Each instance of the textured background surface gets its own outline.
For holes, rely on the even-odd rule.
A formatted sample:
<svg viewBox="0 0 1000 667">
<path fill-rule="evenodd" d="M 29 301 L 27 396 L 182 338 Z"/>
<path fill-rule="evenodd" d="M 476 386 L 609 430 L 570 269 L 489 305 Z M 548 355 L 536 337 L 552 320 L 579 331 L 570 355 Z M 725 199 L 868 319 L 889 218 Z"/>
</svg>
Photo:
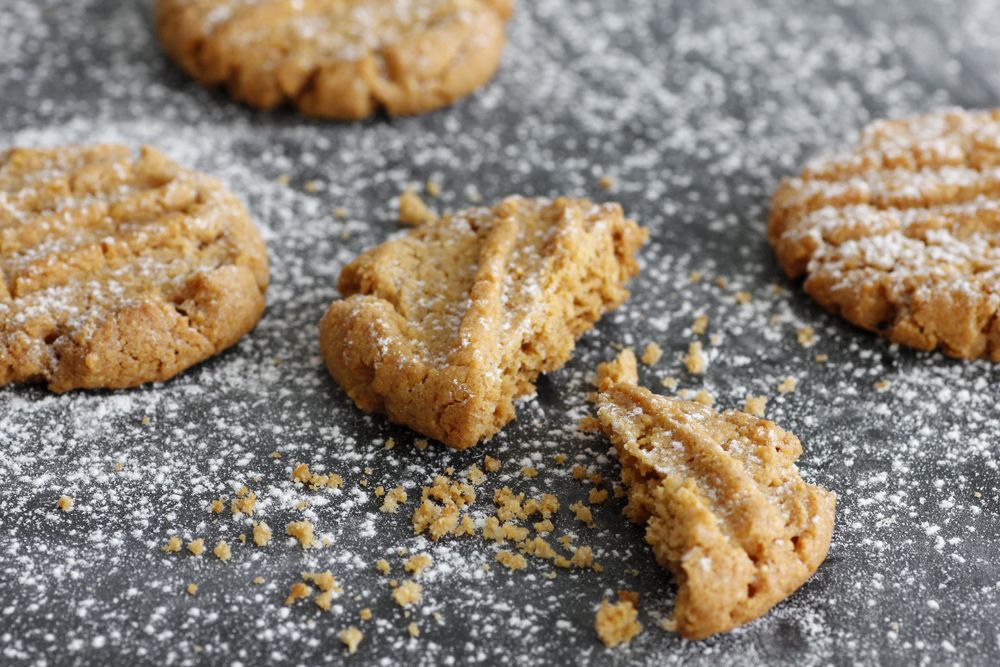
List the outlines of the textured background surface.
<svg viewBox="0 0 1000 667">
<path fill-rule="evenodd" d="M 991 0 L 814 3 L 806 1 L 522 0 L 501 73 L 491 86 L 453 108 L 419 118 L 346 125 L 305 121 L 290 113 L 255 113 L 196 86 L 161 57 L 151 30 L 151 3 L 113 0 L 5 0 L 0 15 L 0 144 L 53 144 L 101 139 L 156 143 L 177 160 L 216 174 L 244 198 L 270 245 L 273 284 L 265 319 L 238 347 L 164 385 L 123 392 L 50 396 L 37 387 L 0 389 L 0 663 L 317 663 L 344 659 L 336 634 L 369 605 L 375 613 L 354 663 L 482 663 L 795 664 L 996 664 L 1000 659 L 1000 548 L 996 368 L 900 350 L 826 316 L 780 276 L 764 239 L 766 203 L 774 184 L 815 150 L 845 141 L 869 119 L 950 105 L 995 106 L 1000 92 L 1000 8 Z M 580 194 L 619 201 L 653 232 L 632 300 L 585 337 L 570 365 L 540 382 L 538 397 L 521 405 L 518 421 L 491 442 L 465 454 L 412 448 L 413 434 L 359 414 L 328 379 L 319 361 L 314 332 L 343 262 L 395 230 L 392 200 L 405 183 L 434 176 L 445 186 L 439 207 L 463 206 L 477 191 L 488 202 L 507 194 Z M 798 391 L 770 401 L 767 415 L 802 438 L 804 476 L 839 493 L 838 524 L 828 561 L 803 589 L 763 619 L 726 636 L 689 644 L 655 626 L 673 605 L 670 578 L 655 565 L 638 529 L 622 521 L 619 500 L 595 508 L 596 529 L 576 525 L 565 506 L 588 491 L 551 458 L 557 451 L 613 480 L 618 468 L 601 438 L 576 432 L 589 373 L 613 343 L 642 344 L 655 339 L 668 353 L 643 379 L 678 376 L 684 389 L 708 388 L 723 407 L 741 405 L 747 393 L 773 395 L 783 377 L 798 378 Z M 502 483 L 533 494 L 552 489 L 564 500 L 556 530 L 592 546 L 605 572 L 560 573 L 550 581 L 540 561 L 513 575 L 492 564 L 496 547 L 469 538 L 432 544 L 411 536 L 409 510 L 389 516 L 358 482 L 423 484 L 449 464 L 461 470 L 488 453 L 505 464 L 484 486 L 479 511 L 490 509 L 489 494 Z M 168 534 L 233 540 L 247 526 L 207 512 L 207 501 L 246 483 L 258 493 L 260 513 L 275 528 L 306 515 L 334 545 L 307 553 L 278 539 L 265 549 L 236 548 L 230 563 L 159 552 Z M 601 599 L 622 588 L 639 590 L 645 631 L 627 648 L 607 652 L 595 639 L 592 614 Z M 423 577 L 424 603 L 406 620 L 372 564 L 384 556 L 400 576 L 399 547 L 431 553 L 436 563 Z M 332 613 L 280 604 L 298 571 L 330 568 L 346 590 Z M 694 315 L 703 311 L 721 339 L 704 378 L 686 377 L 680 363 Z M 308 492 L 288 481 L 297 460 L 344 475 L 345 491 Z M 813 326 L 819 341 L 808 349 L 795 342 L 798 327 Z M 64 492 L 77 498 L 72 513 L 56 512 L 55 501 Z M 602 173 L 616 177 L 619 191 L 605 194 L 596 184 Z M 541 473 L 532 481 L 517 474 L 530 461 Z M 419 640 L 404 632 L 411 619 L 422 627 Z M 201 586 L 194 599 L 182 593 L 189 581 Z M 739 289 L 752 293 L 750 305 L 735 302 Z M 333 207 L 348 208 L 348 220 L 334 219 Z M 381 445 L 391 435 L 399 444 L 389 453 Z M 687 279 L 693 269 L 706 275 L 697 285 Z"/>
</svg>

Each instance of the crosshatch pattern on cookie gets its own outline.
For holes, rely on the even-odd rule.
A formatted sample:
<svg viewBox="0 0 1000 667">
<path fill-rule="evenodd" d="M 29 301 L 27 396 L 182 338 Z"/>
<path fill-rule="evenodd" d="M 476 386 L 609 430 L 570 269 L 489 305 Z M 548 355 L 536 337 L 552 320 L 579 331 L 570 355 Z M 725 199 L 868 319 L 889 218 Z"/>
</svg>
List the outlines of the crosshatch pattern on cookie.
<svg viewBox="0 0 1000 667">
<path fill-rule="evenodd" d="M 338 286 L 345 298 L 332 304 L 320 324 L 321 350 L 331 374 L 363 411 L 377 412 L 454 447 L 465 448 L 491 436 L 514 417 L 514 399 L 533 393 L 537 375 L 559 368 L 570 358 L 576 339 L 605 313 L 621 304 L 629 296 L 624 284 L 639 271 L 634 256 L 648 236 L 645 230 L 624 216 L 619 205 L 564 198 L 556 200 L 509 198 L 493 208 L 470 209 L 426 223 L 363 254 L 343 269 Z"/>
<path fill-rule="evenodd" d="M 647 524 L 646 537 L 659 563 L 671 570 L 679 587 L 673 622 L 678 632 L 692 640 L 731 629 L 757 618 L 799 588 L 825 560 L 833 533 L 835 494 L 802 481 L 795 463 L 803 451 L 798 439 L 772 422 L 733 410 L 718 412 L 699 403 L 660 396 L 636 385 L 636 359 L 629 349 L 614 362 L 599 367 L 598 416 L 602 429 L 615 446 L 629 498 L 623 513 L 634 522 Z"/>
<path fill-rule="evenodd" d="M 289 103 L 308 115 L 357 120 L 384 108 L 391 115 L 415 114 L 444 106 L 472 92 L 491 78 L 498 66 L 505 41 L 505 25 L 514 10 L 512 0 L 205 0 L 157 0 L 156 21 L 159 38 L 170 58 L 205 86 L 224 85 L 235 99 L 266 109 Z"/>
<path fill-rule="evenodd" d="M 768 237 L 784 270 L 791 278 L 805 277 L 804 288 L 818 303 L 859 326 L 877 332 L 893 341 L 922 350 L 940 349 L 953 357 L 1000 359 L 1000 174 L 1000 111 L 974 113 L 956 110 L 902 120 L 878 121 L 864 130 L 857 145 L 842 152 L 818 158 L 806 166 L 799 177 L 784 181 L 773 196 Z"/>
<path fill-rule="evenodd" d="M 256 324 L 263 311 L 268 272 L 265 246 L 240 202 L 216 180 L 179 166 L 151 147 L 143 147 L 137 155 L 122 145 L 11 150 L 0 156 L 0 385 L 15 382 L 45 382 L 56 393 L 76 388 L 118 388 L 167 379 L 233 344 Z"/>
</svg>

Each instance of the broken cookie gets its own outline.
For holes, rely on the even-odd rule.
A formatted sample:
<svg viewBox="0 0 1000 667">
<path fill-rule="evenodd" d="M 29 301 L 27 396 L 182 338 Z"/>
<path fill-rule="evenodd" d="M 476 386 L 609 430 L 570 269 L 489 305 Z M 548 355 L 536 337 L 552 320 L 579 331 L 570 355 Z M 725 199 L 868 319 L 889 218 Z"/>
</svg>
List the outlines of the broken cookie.
<svg viewBox="0 0 1000 667">
<path fill-rule="evenodd" d="M 621 304 L 629 296 L 624 284 L 639 271 L 634 256 L 648 236 L 646 230 L 623 216 L 621 206 L 564 198 L 554 200 L 512 197 L 491 208 L 469 209 L 431 221 L 366 252 L 345 267 L 337 284 L 345 299 L 333 302 L 320 323 L 321 353 L 332 376 L 364 412 L 376 412 L 456 448 L 465 449 L 493 435 L 515 416 L 514 399 L 533 393 L 537 375 L 560 368 L 571 356 L 575 341 L 605 313 Z"/>
<path fill-rule="evenodd" d="M 635 355 L 628 349 L 615 361 L 598 367 L 598 415 L 601 427 L 616 448 L 629 498 L 624 512 L 631 521 L 647 524 L 646 537 L 660 563 L 671 570 L 679 586 L 674 621 L 677 631 L 686 638 L 698 639 L 729 630 L 757 618 L 800 587 L 814 573 L 827 555 L 834 523 L 835 495 L 803 481 L 794 463 L 802 452 L 799 440 L 772 422 L 732 410 L 720 413 L 701 404 L 657 395 L 637 385 Z"/>
</svg>

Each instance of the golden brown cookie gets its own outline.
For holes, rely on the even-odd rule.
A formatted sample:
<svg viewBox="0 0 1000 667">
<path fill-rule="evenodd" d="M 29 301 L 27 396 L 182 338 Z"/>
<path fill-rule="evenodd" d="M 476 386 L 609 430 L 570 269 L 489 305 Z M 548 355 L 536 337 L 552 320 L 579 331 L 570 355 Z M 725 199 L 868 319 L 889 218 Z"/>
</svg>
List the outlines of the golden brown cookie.
<svg viewBox="0 0 1000 667">
<path fill-rule="evenodd" d="M 623 284 L 639 271 L 634 256 L 647 237 L 647 231 L 624 217 L 619 205 L 564 198 L 554 200 L 508 198 L 493 208 L 470 209 L 431 221 L 366 252 L 343 269 L 338 286 L 345 299 L 333 302 L 320 323 L 321 352 L 331 374 L 363 411 L 385 413 L 388 418 L 457 448 L 467 448 L 494 434 L 515 416 L 514 399 L 532 393 L 537 375 L 559 368 L 570 358 L 576 339 L 605 313 L 621 304 L 629 295 Z"/>
<path fill-rule="evenodd" d="M 803 481 L 794 463 L 802 452 L 798 439 L 771 422 L 736 411 L 718 412 L 699 403 L 664 397 L 637 386 L 635 356 L 627 349 L 617 361 L 599 366 L 598 416 L 602 429 L 616 448 L 629 498 L 624 512 L 631 521 L 647 524 L 646 537 L 659 563 L 671 570 L 679 586 L 674 619 L 678 633 L 692 640 L 729 630 L 757 618 L 801 586 L 826 558 L 834 523 L 835 495 Z"/>
<path fill-rule="evenodd" d="M 1000 359 L 1000 163 L 1000 111 L 976 113 L 954 110 L 901 120 L 876 122 L 863 131 L 858 144 L 841 153 L 818 158 L 807 165 L 799 177 L 784 181 L 773 196 L 768 237 L 784 270 L 792 279 L 805 275 L 804 289 L 821 305 L 857 325 L 876 332 L 897 343 L 923 350 L 940 349 L 953 357 Z"/>
<path fill-rule="evenodd" d="M 268 273 L 265 245 L 240 202 L 216 180 L 177 165 L 153 148 L 143 147 L 137 156 L 121 145 L 100 145 L 49 149 L 12 149 L 0 155 L 0 385 L 16 382 L 46 382 L 52 391 L 62 392 L 76 388 L 118 388 L 167 379 L 230 346 L 254 327 L 263 312 Z"/>
<path fill-rule="evenodd" d="M 234 98 L 265 110 L 289 103 L 307 115 L 343 119 L 361 119 L 383 108 L 391 115 L 417 114 L 446 106 L 486 83 L 497 70 L 505 40 L 505 25 L 513 10 L 513 0 L 156 0 L 156 24 L 159 38 L 169 57 L 205 86 L 225 85 Z"/>
</svg>

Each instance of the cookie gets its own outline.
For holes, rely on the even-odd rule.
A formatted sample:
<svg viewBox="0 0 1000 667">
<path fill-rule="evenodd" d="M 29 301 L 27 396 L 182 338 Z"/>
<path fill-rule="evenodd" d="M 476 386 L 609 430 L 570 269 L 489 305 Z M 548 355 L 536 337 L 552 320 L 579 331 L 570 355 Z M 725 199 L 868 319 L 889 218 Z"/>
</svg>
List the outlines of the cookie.
<svg viewBox="0 0 1000 667">
<path fill-rule="evenodd" d="M 230 346 L 253 328 L 263 312 L 268 273 L 265 245 L 240 202 L 216 180 L 181 167 L 153 148 L 143 147 L 137 156 L 121 145 L 100 145 L 49 149 L 12 149 L 0 155 L 0 383 L 45 382 L 54 393 L 79 388 L 121 388 L 167 379 Z"/>
<path fill-rule="evenodd" d="M 629 349 L 614 362 L 599 367 L 598 418 L 602 429 L 615 446 L 629 498 L 624 512 L 631 521 L 646 524 L 646 538 L 660 564 L 670 569 L 679 587 L 674 617 L 675 629 L 686 638 L 698 640 L 754 620 L 799 588 L 816 570 L 827 555 L 834 523 L 835 495 L 803 481 L 794 463 L 802 453 L 799 439 L 769 421 L 735 411 L 718 412 L 699 403 L 660 396 L 636 385 L 636 357 Z"/>
<path fill-rule="evenodd" d="M 805 277 L 803 289 L 825 308 L 896 343 L 927 351 L 938 349 L 953 357 L 1000 359 L 1000 163 L 1000 110 L 980 113 L 952 110 L 903 120 L 879 121 L 864 129 L 856 146 L 809 162 L 799 177 L 783 181 L 772 198 L 768 236 L 783 270 L 792 278 Z"/>
<path fill-rule="evenodd" d="M 505 26 L 513 10 L 513 0 L 157 0 L 155 20 L 158 36 L 168 56 L 205 86 L 224 85 L 235 99 L 265 110 L 290 103 L 306 115 L 342 119 L 362 119 L 382 108 L 391 115 L 417 114 L 446 106 L 485 84 L 497 70 L 505 41 Z"/>
<path fill-rule="evenodd" d="M 465 449 L 493 435 L 515 416 L 514 399 L 533 393 L 536 376 L 559 368 L 570 358 L 576 340 L 605 313 L 621 304 L 629 296 L 624 284 L 639 271 L 634 256 L 648 236 L 646 230 L 624 216 L 618 204 L 595 204 L 582 199 L 530 199 L 513 197 L 493 207 L 466 210 L 429 221 L 362 254 L 342 270 L 338 286 L 345 299 L 333 302 L 320 323 L 321 352 L 331 375 L 363 411 L 384 413 L 388 418 L 456 448 Z"/>
</svg>

